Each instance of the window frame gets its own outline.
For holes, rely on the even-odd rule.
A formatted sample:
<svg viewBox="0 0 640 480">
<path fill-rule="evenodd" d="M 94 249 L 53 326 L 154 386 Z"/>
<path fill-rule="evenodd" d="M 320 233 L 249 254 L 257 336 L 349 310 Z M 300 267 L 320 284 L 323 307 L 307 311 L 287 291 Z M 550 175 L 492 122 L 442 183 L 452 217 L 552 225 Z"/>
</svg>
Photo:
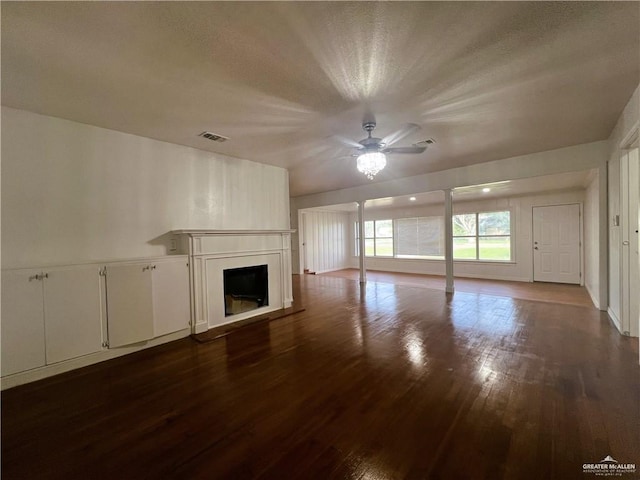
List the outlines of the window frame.
<svg viewBox="0 0 640 480">
<path fill-rule="evenodd" d="M 388 218 L 389 219 L 367 220 L 364 221 L 365 225 L 364 232 L 365 230 L 365 257 L 396 258 L 396 245 L 394 231 L 394 219 Z M 392 245 L 392 255 L 381 255 L 377 253 L 378 248 L 377 241 L 379 239 L 391 239 Z M 376 222 L 386 222 L 391 221 L 391 236 L 377 236 Z M 359 222 L 356 220 L 354 224 L 355 228 L 355 256 L 359 256 Z M 366 240 L 373 240 L 374 255 L 366 255 Z M 367 236 L 366 232 L 367 230 L 366 226 L 370 221 L 372 224 L 372 228 L 373 236 Z"/>
<path fill-rule="evenodd" d="M 475 258 L 452 258 L 456 262 L 475 262 L 498 263 L 515 263 L 515 246 L 513 229 L 514 221 L 514 211 L 510 208 L 505 209 L 485 209 L 469 212 L 455 212 L 452 217 L 460 215 L 475 215 L 475 235 L 458 235 L 452 234 L 452 240 L 459 238 L 475 238 Z M 490 213 L 501 213 L 506 211 L 509 215 L 509 234 L 481 235 L 479 231 L 480 229 L 480 215 Z M 509 237 L 509 259 L 484 259 L 480 258 L 480 240 L 487 238 L 504 238 Z"/>
<path fill-rule="evenodd" d="M 476 243 L 475 252 L 475 258 L 453 258 L 453 262 L 492 263 L 512 264 L 516 263 L 515 234 L 514 230 L 515 220 L 515 213 L 512 207 L 500 209 L 485 209 L 473 211 L 466 211 L 456 212 L 451 216 L 462 215 L 474 215 L 476 224 L 475 227 L 475 235 L 452 235 L 452 241 L 456 238 L 474 238 Z M 402 261 L 445 261 L 444 253 L 442 256 L 398 256 L 397 251 L 397 228 L 396 224 L 397 220 L 420 218 L 439 218 L 444 224 L 444 216 L 436 215 L 423 215 L 418 216 L 391 218 L 376 220 L 365 220 L 365 228 L 367 222 L 373 222 L 373 237 L 367 237 L 365 232 L 365 243 L 367 239 L 374 241 L 374 255 L 364 255 L 369 258 L 384 258 Z M 479 235 L 479 215 L 486 213 L 500 213 L 502 212 L 508 212 L 509 216 L 509 235 L 500 234 L 490 235 Z M 494 237 L 509 237 L 509 248 L 510 258 L 502 260 L 500 259 L 483 259 L 479 258 L 480 250 L 480 239 L 489 238 Z M 393 245 L 393 255 L 378 255 L 376 251 L 376 234 L 375 221 L 392 221 L 392 237 L 378 237 L 381 238 L 391 238 Z M 354 221 L 355 233 L 355 245 L 354 256 L 359 257 L 359 223 L 357 219 Z"/>
</svg>

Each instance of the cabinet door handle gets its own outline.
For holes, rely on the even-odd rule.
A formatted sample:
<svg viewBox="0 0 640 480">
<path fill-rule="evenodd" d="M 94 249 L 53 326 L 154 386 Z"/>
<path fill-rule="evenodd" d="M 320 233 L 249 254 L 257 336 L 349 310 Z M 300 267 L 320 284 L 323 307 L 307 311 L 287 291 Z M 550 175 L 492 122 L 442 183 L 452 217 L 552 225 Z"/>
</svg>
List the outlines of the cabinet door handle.
<svg viewBox="0 0 640 480">
<path fill-rule="evenodd" d="M 41 272 L 41 273 L 33 275 L 28 278 L 28 281 L 37 280 L 43 280 L 46 278 L 48 278 L 48 273 Z"/>
<path fill-rule="evenodd" d="M 157 269 L 156 268 L 156 265 L 152 265 L 151 268 L 153 270 Z"/>
<path fill-rule="evenodd" d="M 150 266 L 146 265 L 148 266 L 144 266 L 142 269 L 143 272 L 149 270 L 150 268 Z"/>
</svg>

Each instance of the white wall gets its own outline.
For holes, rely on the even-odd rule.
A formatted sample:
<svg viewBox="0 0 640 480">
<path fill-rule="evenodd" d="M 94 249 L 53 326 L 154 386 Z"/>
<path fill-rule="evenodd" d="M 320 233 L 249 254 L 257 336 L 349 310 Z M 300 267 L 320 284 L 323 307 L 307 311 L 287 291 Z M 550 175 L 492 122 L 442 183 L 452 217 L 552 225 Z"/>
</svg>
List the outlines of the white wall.
<svg viewBox="0 0 640 480">
<path fill-rule="evenodd" d="M 224 229 L 289 229 L 288 172 L 283 169 L 87 125 L 2 107 L 2 267 L 13 268 L 166 255 L 167 232 L 174 229 L 199 228 Z"/>
<path fill-rule="evenodd" d="M 533 281 L 532 229 L 532 206 L 558 205 L 584 202 L 584 191 L 580 189 L 563 192 L 559 192 L 504 198 L 497 198 L 472 202 L 456 202 L 454 197 L 453 211 L 457 214 L 481 211 L 512 210 L 512 234 L 514 238 L 513 262 L 454 261 L 454 276 L 519 281 Z M 366 262 L 367 269 L 375 270 L 444 275 L 445 271 L 444 260 L 422 260 L 373 257 L 367 257 Z M 365 220 L 396 218 L 407 218 L 419 216 L 444 216 L 444 205 L 430 205 L 414 208 L 392 209 L 365 211 Z M 357 268 L 357 258 L 351 257 L 351 268 Z M 351 245 L 356 244 L 352 233 Z M 352 216 L 351 221 L 355 223 L 356 217 Z"/>
<path fill-rule="evenodd" d="M 600 177 L 597 170 L 593 170 L 589 178 L 589 182 L 585 192 L 584 214 L 583 218 L 584 234 L 584 267 L 585 265 L 584 280 L 585 286 L 589 293 L 595 306 L 599 309 L 601 304 L 600 299 L 600 237 L 599 232 L 600 228 L 599 221 L 600 214 L 599 209 L 599 195 Z"/>
<path fill-rule="evenodd" d="M 319 273 L 347 268 L 350 260 L 349 252 L 350 224 L 348 212 L 320 211 L 303 211 L 303 240 L 305 244 L 305 268 L 312 272 Z"/>
</svg>

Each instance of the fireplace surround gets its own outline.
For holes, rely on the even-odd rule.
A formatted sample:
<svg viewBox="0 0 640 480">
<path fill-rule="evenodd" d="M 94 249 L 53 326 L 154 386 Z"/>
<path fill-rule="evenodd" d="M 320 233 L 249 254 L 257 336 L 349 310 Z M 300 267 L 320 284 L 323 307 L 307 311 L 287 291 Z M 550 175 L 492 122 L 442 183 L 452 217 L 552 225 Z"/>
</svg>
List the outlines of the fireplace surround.
<svg viewBox="0 0 640 480">
<path fill-rule="evenodd" d="M 212 328 L 291 306 L 292 300 L 290 235 L 294 230 L 173 230 L 171 240 L 177 246 L 174 253 L 189 254 L 191 306 L 191 323 L 192 333 L 202 333 Z M 261 267 L 266 266 L 266 275 L 268 299 L 253 300 L 255 307 L 250 309 L 251 298 L 225 298 L 225 270 L 236 270 Z M 251 296 L 239 294 L 235 297 Z M 235 300 L 235 306 L 228 307 Z"/>
</svg>

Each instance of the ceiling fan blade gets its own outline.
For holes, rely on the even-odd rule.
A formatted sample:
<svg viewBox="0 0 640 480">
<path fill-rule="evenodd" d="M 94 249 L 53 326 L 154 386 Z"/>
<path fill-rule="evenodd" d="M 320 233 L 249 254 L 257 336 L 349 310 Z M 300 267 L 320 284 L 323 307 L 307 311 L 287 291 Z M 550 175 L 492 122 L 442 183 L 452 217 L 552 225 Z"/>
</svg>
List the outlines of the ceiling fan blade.
<svg viewBox="0 0 640 480">
<path fill-rule="evenodd" d="M 362 144 L 358 143 L 358 142 L 342 136 L 338 135 L 333 135 L 329 137 L 347 146 L 355 148 L 363 148 Z"/>
<path fill-rule="evenodd" d="M 387 148 L 381 151 L 384 153 L 397 154 L 416 154 L 423 153 L 427 147 L 409 146 L 411 147 L 403 147 Z"/>
<path fill-rule="evenodd" d="M 409 123 L 404 125 L 401 129 L 383 138 L 382 141 L 386 146 L 390 146 L 398 141 L 402 139 L 421 128 L 418 124 Z"/>
</svg>

